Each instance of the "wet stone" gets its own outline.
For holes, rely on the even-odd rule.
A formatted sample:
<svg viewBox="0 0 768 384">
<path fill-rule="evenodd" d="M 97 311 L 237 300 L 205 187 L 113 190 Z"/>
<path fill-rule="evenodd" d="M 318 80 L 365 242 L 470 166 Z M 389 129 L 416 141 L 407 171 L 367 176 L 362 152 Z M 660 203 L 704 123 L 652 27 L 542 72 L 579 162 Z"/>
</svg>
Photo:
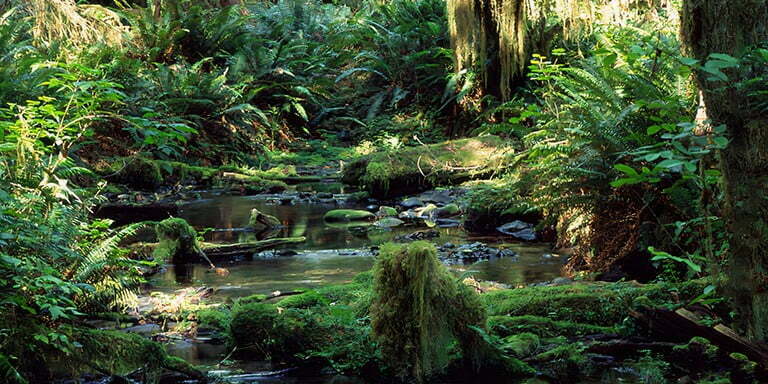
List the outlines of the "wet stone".
<svg viewBox="0 0 768 384">
<path fill-rule="evenodd" d="M 416 198 L 408 198 L 401 202 L 400 205 L 401 206 L 406 209 L 411 209 L 420 207 L 424 206 L 424 204 L 420 199 Z"/>
</svg>

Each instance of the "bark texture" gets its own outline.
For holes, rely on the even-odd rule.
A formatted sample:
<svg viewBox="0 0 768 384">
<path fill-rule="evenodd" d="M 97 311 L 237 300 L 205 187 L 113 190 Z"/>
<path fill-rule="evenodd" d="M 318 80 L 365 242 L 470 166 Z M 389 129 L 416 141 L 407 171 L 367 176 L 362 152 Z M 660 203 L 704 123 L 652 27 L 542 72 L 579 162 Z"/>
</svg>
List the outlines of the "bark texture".
<svg viewBox="0 0 768 384">
<path fill-rule="evenodd" d="M 725 73 L 730 76 L 728 82 L 710 81 L 706 73 L 698 72 L 697 77 L 709 117 L 715 126 L 725 124 L 731 142 L 721 156 L 726 204 L 725 217 L 731 236 L 727 272 L 726 292 L 732 299 L 737 311 L 741 328 L 751 340 L 768 341 L 768 116 L 756 108 L 752 108 L 747 95 L 734 86 L 743 80 L 743 72 L 732 70 Z M 751 47 L 768 40 L 768 0 L 686 0 L 683 5 L 681 33 L 688 53 L 704 64 L 711 53 L 724 53 L 739 58 Z"/>
</svg>

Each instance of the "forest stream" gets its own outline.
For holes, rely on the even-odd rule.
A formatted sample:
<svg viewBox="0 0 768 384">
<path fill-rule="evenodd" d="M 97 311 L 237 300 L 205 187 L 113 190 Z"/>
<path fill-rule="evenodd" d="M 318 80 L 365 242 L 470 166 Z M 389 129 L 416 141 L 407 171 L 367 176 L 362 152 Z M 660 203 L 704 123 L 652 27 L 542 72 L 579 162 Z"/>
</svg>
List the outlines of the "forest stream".
<svg viewBox="0 0 768 384">
<path fill-rule="evenodd" d="M 344 187 L 336 182 L 298 184 L 292 191 L 274 195 L 235 196 L 224 193 L 202 192 L 202 198 L 183 204 L 178 215 L 204 234 L 205 241 L 218 244 L 264 240 L 246 228 L 252 208 L 281 219 L 282 227 L 277 231 L 269 234 L 273 237 L 306 237 L 306 241 L 300 244 L 283 246 L 216 264 L 229 272 L 225 275 L 212 273 L 207 265 L 200 263 L 191 264 L 167 265 L 149 279 L 144 293 L 160 292 L 168 294 L 187 288 L 212 288 L 212 294 L 205 299 L 212 303 L 232 301 L 249 295 L 319 288 L 326 285 L 349 283 L 357 273 L 370 270 L 375 260 L 375 252 L 379 245 L 427 228 L 423 223 L 415 223 L 363 233 L 354 233 L 348 226 L 328 224 L 322 217 L 332 209 L 365 209 L 378 208 L 371 204 L 344 202 Z M 488 246 L 513 252 L 510 257 L 492 257 L 486 260 L 470 261 L 444 260 L 455 273 L 506 286 L 520 286 L 551 281 L 561 275 L 562 259 L 552 254 L 550 244 L 516 241 L 506 236 L 471 236 L 462 227 L 434 228 L 440 235 L 430 240 L 439 246 Z M 339 382 L 333 377 L 297 377 L 291 369 L 274 371 L 267 362 L 236 363 L 223 369 L 212 368 L 212 374 L 226 377 L 228 383 L 318 383 Z M 216 367 L 231 351 L 223 344 L 202 336 L 197 338 L 170 339 L 166 345 L 169 352 L 195 365 Z M 150 334 L 161 331 L 160 327 L 140 326 L 139 330 Z M 329 197 L 322 201 L 300 198 L 319 194 Z"/>
</svg>

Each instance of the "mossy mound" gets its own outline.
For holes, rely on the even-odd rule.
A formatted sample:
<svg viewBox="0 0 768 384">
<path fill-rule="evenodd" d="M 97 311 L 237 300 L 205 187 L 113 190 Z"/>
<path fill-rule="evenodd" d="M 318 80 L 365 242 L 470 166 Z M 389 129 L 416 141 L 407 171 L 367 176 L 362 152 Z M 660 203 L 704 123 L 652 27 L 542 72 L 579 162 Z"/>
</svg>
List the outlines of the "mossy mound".
<svg viewBox="0 0 768 384">
<path fill-rule="evenodd" d="M 695 280 L 680 284 L 659 284 L 639 285 L 635 283 L 590 283 L 545 287 L 531 287 L 490 292 L 482 296 L 491 315 L 522 316 L 530 315 L 548 318 L 552 320 L 607 326 L 612 326 L 621 322 L 627 315 L 628 310 L 634 307 L 636 303 L 648 305 L 676 304 L 683 305 L 699 295 L 710 282 L 702 280 Z"/>
<path fill-rule="evenodd" d="M 232 312 L 229 327 L 229 332 L 239 351 L 250 356 L 276 361 L 294 361 L 295 355 L 308 349 L 313 343 L 312 338 L 315 334 L 312 330 L 311 318 L 302 318 L 300 312 L 279 310 L 277 306 L 265 303 L 251 303 L 235 307 Z"/>
<path fill-rule="evenodd" d="M 476 178 L 487 176 L 505 164 L 505 160 L 508 150 L 504 144 L 504 140 L 496 136 L 483 136 L 474 138 L 456 140 L 435 144 L 376 153 L 361 158 L 348 165 L 344 170 L 343 181 L 348 184 L 361 186 L 374 197 L 387 198 L 416 193 L 439 186 L 453 185 Z"/>
<path fill-rule="evenodd" d="M 301 294 L 287 297 L 279 301 L 276 305 L 281 308 L 296 308 L 303 309 L 327 305 L 331 303 L 327 298 L 316 291 L 309 291 Z"/>
<path fill-rule="evenodd" d="M 359 222 L 362 221 L 371 221 L 375 219 L 375 215 L 373 213 L 366 211 L 362 210 L 340 209 L 328 211 L 324 216 L 324 221 L 331 223 Z"/>
<path fill-rule="evenodd" d="M 381 347 L 381 351 L 393 373 L 400 378 L 419 382 L 441 371 L 456 360 L 451 354 L 451 345 L 455 343 L 461 356 L 462 364 L 477 372 L 493 372 L 501 377 L 519 376 L 531 373 L 532 369 L 519 360 L 505 356 L 484 337 L 485 333 L 486 312 L 478 295 L 469 287 L 456 279 L 438 259 L 436 247 L 429 242 L 417 241 L 406 245 L 386 244 L 382 246 L 374 270 L 373 299 L 371 305 L 371 322 L 373 335 Z"/>
<path fill-rule="evenodd" d="M 19 344 L 27 346 L 37 344 L 34 354 L 21 359 L 16 367 L 31 382 L 57 382 L 56 378 L 69 377 L 77 378 L 85 374 L 113 375 L 118 379 L 129 374 L 145 383 L 158 383 L 164 371 L 172 371 L 183 375 L 190 379 L 203 379 L 203 374 L 184 360 L 168 355 L 162 345 L 136 334 L 118 331 L 90 329 L 65 325 L 55 328 L 55 332 L 63 341 L 61 346 L 75 349 L 73 353 L 65 354 L 52 343 L 38 343 L 38 339 L 32 341 L 32 336 L 44 334 L 30 333 L 26 336 L 30 340 L 16 340 Z M 12 376 L 2 376 L 7 379 L 12 379 Z"/>
</svg>

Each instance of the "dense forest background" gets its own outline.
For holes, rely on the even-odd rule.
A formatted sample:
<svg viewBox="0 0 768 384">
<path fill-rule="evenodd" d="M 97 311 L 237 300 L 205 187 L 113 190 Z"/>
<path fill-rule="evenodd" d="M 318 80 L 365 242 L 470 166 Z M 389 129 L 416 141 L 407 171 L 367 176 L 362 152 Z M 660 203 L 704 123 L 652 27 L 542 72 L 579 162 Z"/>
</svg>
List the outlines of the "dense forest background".
<svg viewBox="0 0 768 384">
<path fill-rule="evenodd" d="M 464 228 L 486 233 L 517 218 L 536 223 L 536 234 L 569 255 L 563 274 L 582 281 L 633 281 L 690 296 L 666 307 L 698 307 L 709 325 L 724 324 L 736 330 L 756 361 L 768 336 L 768 226 L 766 130 L 768 111 L 768 4 L 764 1 L 666 0 L 277 0 L 273 1 L 203 0 L 0 0 L 0 378 L 7 382 L 47 382 L 54 374 L 40 366 L 68 366 L 73 373 L 123 374 L 129 365 L 196 373 L 148 340 L 98 331 L 82 325 L 87 318 L 113 316 L 134 307 L 146 270 L 162 261 L 136 257 L 125 245 L 145 224 L 120 225 L 94 214 L 98 207 L 138 190 L 131 203 L 177 192 L 182 185 L 232 185 L 255 193 L 281 191 L 306 168 L 340 167 L 346 182 L 384 202 L 435 187 L 464 183 L 468 191 L 461 204 Z M 414 310 L 383 301 L 391 284 L 410 285 L 387 274 L 409 274 L 407 252 L 391 249 L 366 285 L 365 331 L 347 331 L 349 345 L 362 342 L 386 358 L 411 353 L 417 367 L 391 365 L 396 376 L 421 380 L 433 368 L 424 333 L 427 326 L 449 328 L 467 358 L 471 349 L 491 366 L 505 365 L 510 376 L 529 371 L 500 362 L 487 348 L 501 348 L 499 335 L 483 332 L 484 339 L 460 327 L 486 328 L 479 301 L 461 288 L 432 292 L 434 305 L 461 318 L 439 323 L 413 315 L 421 330 L 401 337 L 386 323 L 392 314 Z M 360 373 L 365 365 L 357 360 L 371 351 L 323 351 L 340 371 Z M 419 265 L 438 287 L 450 280 L 436 264 Z M 765 359 L 748 373 L 719 361 L 742 380 L 759 380 Z M 564 348 L 533 362 L 562 357 L 579 366 L 579 359 Z M 393 341 L 416 340 L 418 354 Z M 411 251 L 429 259 L 432 251 L 415 246 Z M 557 304 L 584 311 L 576 300 Z M 647 293 L 656 308 L 663 306 L 654 293 Z M 703 380 L 707 369 L 688 375 Z"/>
</svg>

